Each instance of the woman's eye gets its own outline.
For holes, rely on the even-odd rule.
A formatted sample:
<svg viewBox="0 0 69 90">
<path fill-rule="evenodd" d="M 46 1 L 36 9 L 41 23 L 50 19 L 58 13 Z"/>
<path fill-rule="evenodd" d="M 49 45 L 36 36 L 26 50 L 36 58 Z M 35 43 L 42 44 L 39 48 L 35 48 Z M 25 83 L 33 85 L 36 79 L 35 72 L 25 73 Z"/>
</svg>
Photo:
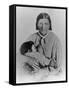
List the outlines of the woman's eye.
<svg viewBox="0 0 69 90">
<path fill-rule="evenodd" d="M 45 24 L 47 24 L 46 22 Z"/>
<path fill-rule="evenodd" d="M 42 23 L 39 24 L 42 25 Z"/>
<path fill-rule="evenodd" d="M 48 25 L 48 23 L 45 23 L 45 25 Z"/>
<path fill-rule="evenodd" d="M 46 25 L 49 23 L 44 23 Z"/>
</svg>

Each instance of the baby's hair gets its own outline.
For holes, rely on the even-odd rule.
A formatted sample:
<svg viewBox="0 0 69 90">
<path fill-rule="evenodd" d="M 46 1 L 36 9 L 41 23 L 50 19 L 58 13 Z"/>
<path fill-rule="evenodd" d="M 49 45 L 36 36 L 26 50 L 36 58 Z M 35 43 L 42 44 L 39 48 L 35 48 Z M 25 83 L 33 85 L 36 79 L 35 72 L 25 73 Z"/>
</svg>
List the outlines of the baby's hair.
<svg viewBox="0 0 69 90">
<path fill-rule="evenodd" d="M 23 55 L 28 52 L 28 49 L 31 53 L 32 51 L 32 45 L 34 45 L 34 42 L 32 41 L 26 41 L 28 42 L 24 42 L 21 46 L 20 49 L 20 53 Z"/>
</svg>

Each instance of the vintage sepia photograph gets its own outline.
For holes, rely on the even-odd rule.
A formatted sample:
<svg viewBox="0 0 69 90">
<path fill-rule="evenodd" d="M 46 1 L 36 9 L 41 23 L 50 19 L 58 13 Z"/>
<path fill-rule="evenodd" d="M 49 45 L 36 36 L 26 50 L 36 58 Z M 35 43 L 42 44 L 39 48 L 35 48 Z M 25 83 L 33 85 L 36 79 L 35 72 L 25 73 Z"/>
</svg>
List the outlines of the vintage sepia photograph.
<svg viewBox="0 0 69 90">
<path fill-rule="evenodd" d="M 67 47 L 66 43 L 67 43 L 66 37 L 67 33 L 66 22 L 66 8 L 58 7 L 51 7 L 33 6 L 22 6 L 17 5 L 16 8 L 16 84 L 34 83 L 40 83 L 45 82 L 43 83 L 55 82 L 59 82 L 66 81 L 67 75 L 67 57 L 66 53 L 67 53 L 66 47 Z"/>
</svg>

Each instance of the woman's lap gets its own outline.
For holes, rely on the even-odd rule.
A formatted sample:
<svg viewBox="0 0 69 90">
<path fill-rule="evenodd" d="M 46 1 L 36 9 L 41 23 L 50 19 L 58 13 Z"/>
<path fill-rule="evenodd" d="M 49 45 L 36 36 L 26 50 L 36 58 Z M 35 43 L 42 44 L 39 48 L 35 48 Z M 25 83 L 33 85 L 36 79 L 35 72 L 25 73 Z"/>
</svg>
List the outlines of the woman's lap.
<svg viewBox="0 0 69 90">
<path fill-rule="evenodd" d="M 29 64 L 31 66 L 35 66 L 33 64 L 35 63 L 35 59 L 28 57 L 25 56 L 20 54 L 17 54 L 16 59 L 16 67 L 17 71 L 16 69 L 18 75 L 19 74 L 24 74 L 22 73 L 24 72 L 28 72 L 26 71 L 30 70 Z M 23 72 L 22 72 L 22 71 L 23 71 Z"/>
<path fill-rule="evenodd" d="M 46 81 L 49 76 L 49 72 L 48 69 L 44 69 L 43 70 L 41 69 L 38 71 L 38 73 L 35 74 L 32 74 L 28 72 L 28 69 L 25 68 L 25 65 L 26 63 L 30 63 L 30 61 L 35 59 L 30 58 L 22 55 L 20 54 L 17 54 L 17 56 L 16 56 L 16 77 L 17 79 L 16 79 L 17 81 L 22 81 L 25 80 L 26 81 L 26 80 L 29 80 L 30 81 L 30 80 L 37 80 L 41 78 L 43 79 L 44 78 L 44 79 L 46 78 Z M 25 80 L 25 79 L 27 79 Z M 32 78 L 33 78 L 33 79 Z"/>
<path fill-rule="evenodd" d="M 25 63 L 28 63 L 30 60 L 32 60 L 31 58 L 27 57 L 20 54 L 19 54 L 16 56 L 16 77 L 17 79 L 16 79 L 19 82 L 19 81 L 22 81 L 26 79 L 29 79 L 29 82 L 30 80 L 38 80 L 38 78 L 42 76 L 41 74 L 43 74 L 43 73 L 39 73 L 42 72 L 42 71 L 39 70 L 39 72 L 34 74 L 34 73 L 31 74 L 31 73 L 28 72 L 26 68 L 23 67 L 25 66 Z M 44 71 L 43 72 L 44 72 Z"/>
</svg>

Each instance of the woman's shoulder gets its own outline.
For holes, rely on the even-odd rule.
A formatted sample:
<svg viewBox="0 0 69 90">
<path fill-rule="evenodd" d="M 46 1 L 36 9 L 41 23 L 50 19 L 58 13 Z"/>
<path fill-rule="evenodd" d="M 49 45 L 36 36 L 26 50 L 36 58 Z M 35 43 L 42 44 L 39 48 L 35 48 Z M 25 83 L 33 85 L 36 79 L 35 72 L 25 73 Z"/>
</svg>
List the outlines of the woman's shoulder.
<svg viewBox="0 0 69 90">
<path fill-rule="evenodd" d="M 30 37 L 33 36 L 31 37 L 36 37 L 38 32 L 36 32 L 32 34 L 31 33 Z"/>
<path fill-rule="evenodd" d="M 49 35 L 53 37 L 56 37 L 56 35 L 53 31 L 49 31 Z"/>
<path fill-rule="evenodd" d="M 48 35 L 48 39 L 50 39 L 50 41 L 51 41 L 56 44 L 56 45 L 61 44 L 60 40 L 57 34 L 51 31 L 50 31 Z"/>
<path fill-rule="evenodd" d="M 32 40 L 30 41 L 34 41 L 37 37 L 37 32 L 32 34 L 27 38 L 27 41 Z"/>
<path fill-rule="evenodd" d="M 55 33 L 51 31 L 49 32 L 49 36 L 55 40 L 59 40 L 59 39 L 56 33 Z"/>
</svg>

